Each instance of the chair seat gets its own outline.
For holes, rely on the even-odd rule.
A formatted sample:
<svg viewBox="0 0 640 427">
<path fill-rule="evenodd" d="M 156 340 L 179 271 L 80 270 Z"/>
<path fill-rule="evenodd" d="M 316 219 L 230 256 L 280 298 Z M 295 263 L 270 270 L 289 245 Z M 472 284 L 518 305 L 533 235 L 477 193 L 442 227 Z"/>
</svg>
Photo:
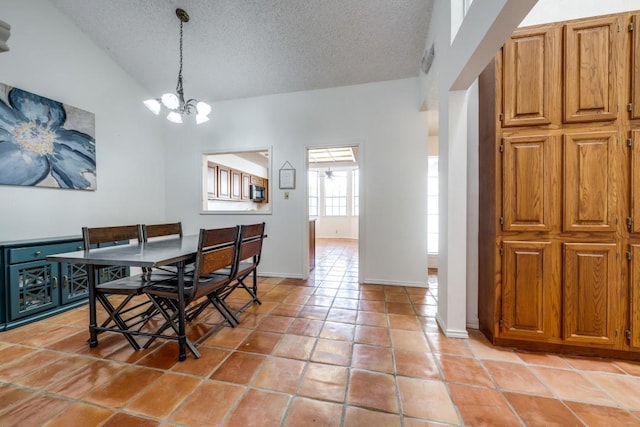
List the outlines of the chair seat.
<svg viewBox="0 0 640 427">
<path fill-rule="evenodd" d="M 236 276 L 244 277 L 245 276 L 257 267 L 256 266 L 253 262 L 240 262 L 238 265 Z M 228 269 L 217 270 L 221 274 L 229 274 L 230 269 L 226 268 Z"/>
<path fill-rule="evenodd" d="M 128 295 L 134 293 L 141 294 L 143 289 L 147 283 L 144 279 L 142 273 L 137 275 L 134 275 L 96 285 L 96 292 Z"/>
<path fill-rule="evenodd" d="M 215 291 L 225 286 L 229 281 L 229 275 L 213 273 L 201 278 L 197 287 L 197 295 L 193 295 L 194 289 L 192 278 L 185 278 L 184 291 L 184 295 L 185 299 L 195 299 Z M 168 298 L 177 298 L 177 280 L 175 279 L 167 279 L 163 281 L 149 282 L 152 283 L 144 287 L 144 292 L 150 294 Z"/>
</svg>

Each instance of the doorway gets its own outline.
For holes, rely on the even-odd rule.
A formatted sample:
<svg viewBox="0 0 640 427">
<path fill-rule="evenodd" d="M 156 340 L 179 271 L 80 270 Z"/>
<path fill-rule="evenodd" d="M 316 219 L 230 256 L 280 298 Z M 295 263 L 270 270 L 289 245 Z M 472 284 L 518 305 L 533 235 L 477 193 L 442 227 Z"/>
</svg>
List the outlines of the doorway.
<svg viewBox="0 0 640 427">
<path fill-rule="evenodd" d="M 307 148 L 307 165 L 309 236 L 309 275 L 317 280 L 341 280 L 341 276 L 348 275 L 354 281 L 362 282 L 360 267 L 361 246 L 360 223 L 362 200 L 360 145 L 335 146 Z"/>
</svg>

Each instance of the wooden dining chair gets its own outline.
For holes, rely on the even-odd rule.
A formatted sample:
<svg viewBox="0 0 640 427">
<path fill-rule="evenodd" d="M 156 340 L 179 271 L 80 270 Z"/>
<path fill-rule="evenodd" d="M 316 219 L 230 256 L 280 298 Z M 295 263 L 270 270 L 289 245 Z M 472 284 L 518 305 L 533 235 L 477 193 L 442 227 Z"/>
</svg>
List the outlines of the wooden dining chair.
<svg viewBox="0 0 640 427">
<path fill-rule="evenodd" d="M 182 225 L 181 222 L 175 222 L 173 223 L 147 224 L 142 224 L 142 238 L 144 242 L 146 242 L 168 238 L 179 238 L 183 237 Z M 161 267 L 156 267 L 154 271 L 151 267 L 141 269 L 145 275 L 146 280 L 153 281 L 165 280 L 167 275 L 175 275 L 177 271 L 175 267 L 169 266 L 165 266 Z M 193 265 L 190 263 L 187 267 L 187 271 L 193 270 Z"/>
<path fill-rule="evenodd" d="M 257 268 L 260 262 L 263 243 L 265 236 L 265 222 L 255 224 L 240 226 L 239 251 L 235 277 L 233 283 L 220 295 L 224 301 L 236 288 L 241 288 L 247 291 L 250 296 L 250 300 L 234 312 L 236 316 L 256 301 L 260 305 L 261 301 L 258 296 L 257 283 Z M 249 285 L 245 281 L 251 276 L 251 282 Z"/>
<path fill-rule="evenodd" d="M 181 222 L 176 222 L 174 223 L 148 224 L 142 224 L 143 241 L 147 242 L 150 239 L 165 237 L 182 237 L 183 235 L 182 226 Z"/>
<path fill-rule="evenodd" d="M 235 276 L 237 263 L 239 226 L 227 228 L 200 230 L 198 247 L 193 276 L 185 278 L 184 289 L 184 311 L 186 320 L 190 321 L 197 317 L 209 304 L 213 305 L 230 325 L 234 327 L 239 323 L 237 319 L 221 297 L 219 293 L 225 289 Z M 166 321 L 143 347 L 147 348 L 156 338 L 177 339 L 172 335 L 166 335 L 165 331 L 170 328 L 178 335 L 178 317 L 180 313 L 177 276 L 160 282 L 155 282 L 145 287 L 143 291 L 147 295 Z M 195 356 L 200 357 L 194 344 L 187 340 L 187 346 Z"/>
<path fill-rule="evenodd" d="M 145 282 L 142 275 L 138 274 L 100 283 L 96 279 L 95 296 L 105 310 L 108 317 L 101 325 L 96 327 L 97 332 L 109 331 L 122 333 L 136 351 L 140 347 L 131 334 L 133 327 L 147 321 L 143 315 L 150 304 L 147 300 L 130 305 L 131 300 L 137 295 L 141 295 Z M 118 226 L 93 228 L 83 227 L 82 231 L 85 250 L 90 251 L 92 247 L 107 243 L 136 240 L 138 242 L 142 241 L 140 225 Z M 115 305 L 109 298 L 114 295 L 125 296 L 122 300 Z M 110 267 L 108 266 L 100 266 L 96 271 Z"/>
</svg>

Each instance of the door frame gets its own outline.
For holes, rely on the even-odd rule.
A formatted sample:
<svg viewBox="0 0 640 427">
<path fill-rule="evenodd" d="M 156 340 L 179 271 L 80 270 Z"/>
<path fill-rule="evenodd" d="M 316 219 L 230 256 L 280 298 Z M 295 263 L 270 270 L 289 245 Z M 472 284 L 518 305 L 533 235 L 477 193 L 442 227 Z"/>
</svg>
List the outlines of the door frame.
<svg viewBox="0 0 640 427">
<path fill-rule="evenodd" d="M 365 215 L 365 200 L 364 183 L 366 174 L 364 162 L 364 141 L 359 138 L 350 139 L 314 144 L 305 146 L 304 157 L 305 172 L 303 178 L 305 207 L 304 212 L 305 216 L 303 224 L 303 243 L 305 248 L 309 248 L 309 243 L 308 220 L 309 216 L 308 201 L 308 182 L 309 160 L 308 151 L 311 149 L 326 148 L 357 147 L 357 153 L 356 160 L 359 171 L 359 180 L 358 184 L 359 190 L 358 232 L 358 281 L 361 285 L 364 283 L 366 235 L 364 231 Z M 310 274 L 308 249 L 303 252 L 303 278 L 307 280 Z"/>
</svg>

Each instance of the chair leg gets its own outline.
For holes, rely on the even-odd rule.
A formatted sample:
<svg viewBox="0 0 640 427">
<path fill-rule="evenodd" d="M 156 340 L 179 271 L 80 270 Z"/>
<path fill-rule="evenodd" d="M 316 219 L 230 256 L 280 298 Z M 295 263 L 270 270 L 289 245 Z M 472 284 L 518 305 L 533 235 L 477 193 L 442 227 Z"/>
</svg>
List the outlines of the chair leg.
<svg viewBox="0 0 640 427">
<path fill-rule="evenodd" d="M 140 347 L 131 334 L 127 333 L 128 329 L 129 329 L 125 322 L 119 314 L 122 310 L 133 297 L 133 295 L 129 295 L 115 308 L 104 294 L 98 294 L 96 297 L 103 306 L 109 315 L 109 318 L 103 322 L 100 328 L 104 328 L 103 330 L 116 330 L 108 327 L 107 325 L 112 321 L 116 324 L 119 330 L 123 334 L 134 350 L 139 350 Z"/>
<path fill-rule="evenodd" d="M 165 319 L 166 321 L 150 339 L 144 344 L 143 348 L 147 349 L 155 339 L 159 337 L 163 337 L 162 333 L 167 329 L 171 327 L 178 336 L 179 334 L 179 329 L 175 322 L 178 316 L 178 310 L 174 310 L 171 314 L 166 310 L 170 308 L 168 307 L 176 308 L 174 304 L 171 303 L 166 299 L 158 297 L 158 300 L 162 301 L 167 304 L 167 309 L 160 303 L 156 301 L 156 297 L 149 295 L 149 297 L 155 306 Z M 201 355 L 190 340 L 186 339 L 186 346 L 191 351 L 195 358 L 200 358 Z"/>
<path fill-rule="evenodd" d="M 256 301 L 260 304 L 262 304 L 258 297 L 257 296 L 258 291 L 257 290 L 257 270 L 253 270 L 253 292 L 252 296 L 253 296 L 255 301 Z"/>
<path fill-rule="evenodd" d="M 208 297 L 209 300 L 220 313 L 227 321 L 230 325 L 230 326 L 235 328 L 240 322 L 233 311 L 228 307 L 222 298 L 215 294 L 210 294 Z"/>
<path fill-rule="evenodd" d="M 248 276 L 243 277 L 237 279 L 237 286 L 244 288 L 250 295 L 252 299 L 252 302 L 256 302 L 259 304 L 263 304 L 257 295 L 257 279 L 255 275 L 255 270 L 254 272 L 253 283 L 252 287 L 247 286 L 244 282 L 244 281 Z"/>
</svg>

